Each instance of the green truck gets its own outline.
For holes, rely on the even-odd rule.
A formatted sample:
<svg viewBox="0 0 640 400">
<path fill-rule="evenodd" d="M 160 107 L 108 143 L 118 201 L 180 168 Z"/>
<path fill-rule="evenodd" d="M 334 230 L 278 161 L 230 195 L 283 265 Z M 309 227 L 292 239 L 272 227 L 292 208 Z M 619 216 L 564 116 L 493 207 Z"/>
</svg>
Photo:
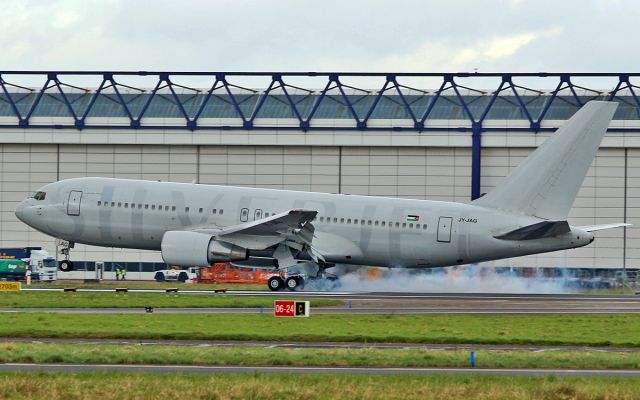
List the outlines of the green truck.
<svg viewBox="0 0 640 400">
<path fill-rule="evenodd" d="M 0 281 L 16 281 L 25 279 L 25 274 L 27 270 L 27 264 L 25 261 L 17 259 L 0 259 Z"/>
</svg>

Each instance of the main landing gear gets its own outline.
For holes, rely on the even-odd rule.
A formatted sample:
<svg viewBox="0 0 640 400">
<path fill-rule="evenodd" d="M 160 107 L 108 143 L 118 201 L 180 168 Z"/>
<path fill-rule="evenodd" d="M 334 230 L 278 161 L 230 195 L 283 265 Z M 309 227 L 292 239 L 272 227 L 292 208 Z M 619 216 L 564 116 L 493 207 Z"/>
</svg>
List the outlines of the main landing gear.
<svg viewBox="0 0 640 400">
<path fill-rule="evenodd" d="M 282 275 L 272 276 L 268 281 L 268 286 L 270 290 L 274 291 L 278 291 L 286 289 L 293 291 L 303 290 L 305 283 L 305 278 L 301 275 L 286 276 L 284 273 L 284 278 Z"/>
<path fill-rule="evenodd" d="M 64 258 L 64 260 L 59 261 L 58 265 L 61 272 L 69 272 L 73 270 L 73 262 L 69 259 L 70 251 L 74 246 L 74 242 L 63 241 L 57 241 L 57 253 L 61 254 Z"/>
<path fill-rule="evenodd" d="M 280 291 L 284 290 L 297 291 L 303 290 L 306 284 L 310 282 L 319 282 L 318 286 L 319 290 L 326 290 L 326 288 L 335 286 L 337 277 L 324 271 L 335 265 L 324 265 L 320 266 L 311 262 L 304 262 L 287 268 L 283 268 L 278 270 L 277 274 L 269 278 L 268 282 L 268 286 L 271 291 Z M 330 283 L 329 287 L 327 283 Z"/>
</svg>

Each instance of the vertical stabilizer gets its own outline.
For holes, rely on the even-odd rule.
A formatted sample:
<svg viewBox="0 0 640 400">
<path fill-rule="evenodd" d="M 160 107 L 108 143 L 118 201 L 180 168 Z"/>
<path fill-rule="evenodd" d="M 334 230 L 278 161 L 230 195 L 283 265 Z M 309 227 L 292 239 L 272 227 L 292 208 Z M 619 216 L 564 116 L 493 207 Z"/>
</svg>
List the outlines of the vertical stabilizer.
<svg viewBox="0 0 640 400">
<path fill-rule="evenodd" d="M 552 220 L 562 221 L 566 219 L 572 205 L 617 107 L 617 103 L 600 101 L 590 101 L 577 112 L 560 128 L 537 149 L 500 184 L 492 191 L 472 203 L 476 205 Z"/>
</svg>

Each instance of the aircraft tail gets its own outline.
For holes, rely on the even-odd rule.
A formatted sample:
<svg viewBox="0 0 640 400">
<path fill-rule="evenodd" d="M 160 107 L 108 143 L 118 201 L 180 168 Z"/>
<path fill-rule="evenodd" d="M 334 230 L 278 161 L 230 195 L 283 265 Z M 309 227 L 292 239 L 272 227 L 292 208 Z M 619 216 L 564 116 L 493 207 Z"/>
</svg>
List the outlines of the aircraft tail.
<svg viewBox="0 0 640 400">
<path fill-rule="evenodd" d="M 520 214 L 529 215 L 549 220 L 562 221 L 566 219 L 604 135 L 617 108 L 617 103 L 600 101 L 590 101 L 577 112 L 560 128 L 537 149 L 500 184 L 493 190 L 484 196 L 475 200 L 472 204 Z"/>
</svg>

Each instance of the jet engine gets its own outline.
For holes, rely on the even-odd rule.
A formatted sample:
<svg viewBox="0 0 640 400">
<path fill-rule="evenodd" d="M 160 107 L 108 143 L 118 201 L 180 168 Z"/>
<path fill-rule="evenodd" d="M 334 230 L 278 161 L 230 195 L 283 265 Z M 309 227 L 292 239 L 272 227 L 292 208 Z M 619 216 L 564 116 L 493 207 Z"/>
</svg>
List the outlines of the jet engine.
<svg viewBox="0 0 640 400">
<path fill-rule="evenodd" d="M 216 262 L 239 261 L 248 259 L 248 249 L 222 241 L 216 240 L 213 236 L 197 232 L 181 231 L 169 231 L 164 234 L 161 244 L 161 251 L 164 261 L 169 264 L 174 264 L 184 266 L 204 266 Z"/>
</svg>

